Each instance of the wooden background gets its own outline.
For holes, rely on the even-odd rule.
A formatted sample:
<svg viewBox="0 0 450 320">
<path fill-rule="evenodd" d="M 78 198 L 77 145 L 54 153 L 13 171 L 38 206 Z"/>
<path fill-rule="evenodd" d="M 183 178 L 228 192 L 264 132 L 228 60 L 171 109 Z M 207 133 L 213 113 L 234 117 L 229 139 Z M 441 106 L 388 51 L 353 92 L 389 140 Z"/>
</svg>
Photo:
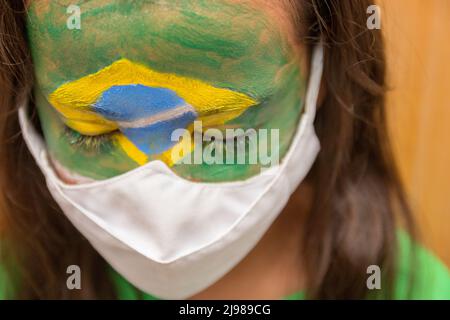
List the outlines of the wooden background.
<svg viewBox="0 0 450 320">
<path fill-rule="evenodd" d="M 388 98 L 388 111 L 393 142 L 400 169 L 413 204 L 425 243 L 450 267 L 450 61 L 450 0 L 380 0 L 382 29 L 386 37 L 390 72 L 389 81 L 391 89 Z"/>
</svg>

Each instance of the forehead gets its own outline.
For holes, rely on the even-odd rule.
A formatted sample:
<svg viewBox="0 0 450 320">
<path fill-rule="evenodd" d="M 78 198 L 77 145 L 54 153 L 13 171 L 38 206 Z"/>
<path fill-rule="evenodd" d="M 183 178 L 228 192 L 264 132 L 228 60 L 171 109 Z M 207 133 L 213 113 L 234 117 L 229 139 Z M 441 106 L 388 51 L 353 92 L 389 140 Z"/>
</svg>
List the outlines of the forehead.
<svg viewBox="0 0 450 320">
<path fill-rule="evenodd" d="M 79 2 L 81 29 L 69 29 L 66 22 L 73 16 L 66 10 L 74 1 L 37 1 L 31 2 L 28 31 L 38 82 L 45 93 L 49 94 L 62 84 L 95 72 L 122 58 L 145 64 L 161 72 L 167 72 L 202 79 L 218 86 L 234 88 L 257 97 L 269 94 L 278 72 L 289 60 L 287 41 L 265 10 L 256 10 L 253 1 L 197 0 L 186 0 L 170 1 L 160 0 L 116 1 L 95 0 Z"/>
</svg>

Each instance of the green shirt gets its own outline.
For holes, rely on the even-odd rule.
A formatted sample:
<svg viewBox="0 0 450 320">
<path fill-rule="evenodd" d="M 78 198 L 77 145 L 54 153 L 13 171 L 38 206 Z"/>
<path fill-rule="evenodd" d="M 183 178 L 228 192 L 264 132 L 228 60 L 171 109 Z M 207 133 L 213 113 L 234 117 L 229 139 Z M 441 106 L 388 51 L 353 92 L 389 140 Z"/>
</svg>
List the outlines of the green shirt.
<svg viewBox="0 0 450 320">
<path fill-rule="evenodd" d="M 428 250 L 421 245 L 413 244 L 409 236 L 404 232 L 400 231 L 398 234 L 398 244 L 397 269 L 393 294 L 393 299 L 431 299 L 450 300 L 450 273 L 447 267 Z M 158 299 L 137 289 L 116 272 L 112 271 L 111 276 L 116 289 L 118 298 L 125 300 L 145 299 L 146 300 L 156 300 Z M 6 299 L 7 295 L 8 282 L 0 267 L 0 299 Z M 299 292 L 281 299 L 290 300 L 300 300 L 305 299 L 305 292 Z M 382 297 L 383 293 L 382 290 L 374 290 L 376 295 Z M 414 278 L 414 285 L 409 289 L 412 273 Z M 415 251 L 415 260 L 410 260 L 413 248 Z"/>
<path fill-rule="evenodd" d="M 398 234 L 398 261 L 393 296 L 394 299 L 427 299 L 450 300 L 450 273 L 446 266 L 435 256 L 428 250 L 422 246 L 417 244 L 413 246 L 410 238 L 405 232 L 401 231 Z M 138 299 L 153 300 L 159 300 L 155 297 L 141 292 L 133 286 L 117 273 L 113 271 L 112 276 L 118 295 L 118 299 L 134 300 Z M 305 292 L 297 292 L 297 293 L 281 298 L 287 300 L 301 300 L 305 299 Z M 409 289 L 412 273 L 414 278 L 414 286 Z M 415 249 L 415 259 L 411 260 L 412 249 Z M 382 297 L 384 292 L 374 292 L 378 296 Z M 410 263 L 415 261 L 414 266 Z"/>
</svg>

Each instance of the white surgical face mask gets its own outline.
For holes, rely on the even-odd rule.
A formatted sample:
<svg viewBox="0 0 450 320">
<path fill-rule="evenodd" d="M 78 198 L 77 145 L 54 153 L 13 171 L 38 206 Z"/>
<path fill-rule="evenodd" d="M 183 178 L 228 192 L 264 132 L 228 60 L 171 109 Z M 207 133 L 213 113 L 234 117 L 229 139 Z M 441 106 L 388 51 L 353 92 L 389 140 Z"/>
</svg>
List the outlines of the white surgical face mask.
<svg viewBox="0 0 450 320">
<path fill-rule="evenodd" d="M 157 297 L 167 299 L 181 299 L 190 297 L 211 285 L 233 268 L 251 251 L 285 206 L 289 198 L 310 170 L 320 148 L 313 124 L 323 65 L 323 47 L 317 47 L 314 52 L 305 109 L 289 150 L 281 163 L 245 181 L 224 183 L 200 183 L 188 181 L 177 176 L 162 161 L 154 161 L 127 173 L 110 179 L 70 186 L 59 179 L 52 166 L 42 137 L 34 130 L 27 116 L 25 106 L 19 109 L 19 119 L 25 141 L 46 178 L 48 189 L 67 217 L 112 267 L 138 288 Z"/>
</svg>

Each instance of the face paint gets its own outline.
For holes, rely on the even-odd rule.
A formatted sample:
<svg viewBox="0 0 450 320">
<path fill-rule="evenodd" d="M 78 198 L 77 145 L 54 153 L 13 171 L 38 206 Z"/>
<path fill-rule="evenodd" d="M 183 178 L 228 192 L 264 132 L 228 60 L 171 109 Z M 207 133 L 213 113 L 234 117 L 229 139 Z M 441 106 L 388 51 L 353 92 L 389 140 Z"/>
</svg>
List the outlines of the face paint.
<svg viewBox="0 0 450 320">
<path fill-rule="evenodd" d="M 241 114 L 247 108 L 257 103 L 248 96 L 226 89 L 216 88 L 197 80 L 170 74 L 160 73 L 126 60 L 121 60 L 97 73 L 63 85 L 50 95 L 49 101 L 64 117 L 66 125 L 79 132 L 86 135 L 95 135 L 118 130 L 125 136 L 118 140 L 120 145 L 137 163 L 142 164 L 148 161 L 140 160 L 150 155 L 159 155 L 173 147 L 175 142 L 171 141 L 171 134 L 175 129 L 186 128 L 197 119 L 210 126 L 222 125 Z M 133 152 L 129 151 L 130 142 L 134 145 Z M 135 146 L 142 154 L 136 154 Z"/>
<path fill-rule="evenodd" d="M 177 174 L 188 179 L 214 182 L 245 179 L 260 172 L 261 166 L 257 164 L 183 164 L 169 152 L 178 144 L 169 138 L 174 129 L 183 128 L 192 130 L 193 121 L 201 121 L 204 128 L 278 129 L 280 138 L 280 156 L 284 155 L 294 134 L 301 111 L 304 83 L 297 63 L 284 35 L 273 25 L 265 14 L 244 3 L 240 4 L 222 0 L 208 1 L 110 1 L 94 0 L 80 3 L 82 26 L 81 30 L 69 30 L 66 25 L 66 7 L 52 1 L 32 1 L 28 30 L 37 81 L 35 89 L 36 102 L 46 140 L 53 157 L 66 168 L 82 175 L 96 179 L 108 178 L 133 169 L 149 161 L 160 159 L 167 163 Z"/>
</svg>

